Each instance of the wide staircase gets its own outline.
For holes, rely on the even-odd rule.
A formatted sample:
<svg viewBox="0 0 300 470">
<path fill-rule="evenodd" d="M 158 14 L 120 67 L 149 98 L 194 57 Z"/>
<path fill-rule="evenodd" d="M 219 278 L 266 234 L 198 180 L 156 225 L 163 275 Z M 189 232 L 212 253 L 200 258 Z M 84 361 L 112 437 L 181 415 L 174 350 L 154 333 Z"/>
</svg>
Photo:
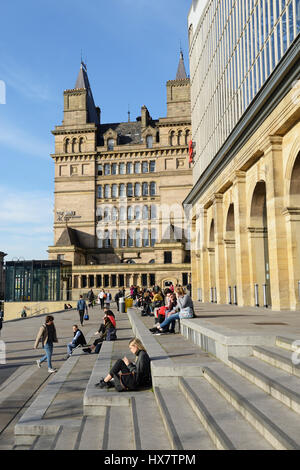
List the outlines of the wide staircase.
<svg viewBox="0 0 300 470">
<path fill-rule="evenodd" d="M 133 308 L 125 314 L 118 314 L 118 341 L 104 343 L 99 355 L 86 355 L 79 348 L 49 380 L 15 424 L 14 430 L 15 436 L 14 449 L 117 450 L 210 450 L 214 449 L 243 450 L 300 449 L 300 393 L 300 368 L 291 360 L 295 351 L 294 338 L 274 338 L 274 345 L 269 337 L 266 345 L 248 345 L 241 355 L 229 355 L 236 349 L 228 348 L 229 354 L 223 361 L 199 346 L 199 341 L 193 341 L 180 334 L 156 336 L 149 333 L 149 327 L 153 326 L 153 319 L 148 317 L 142 318 L 138 310 Z M 141 339 L 152 359 L 153 389 L 119 393 L 113 390 L 98 390 L 94 385 L 107 372 L 114 361 L 128 353 L 128 341 L 134 334 Z M 87 338 L 92 341 L 92 334 Z M 181 326 L 183 332 L 184 321 Z"/>
</svg>

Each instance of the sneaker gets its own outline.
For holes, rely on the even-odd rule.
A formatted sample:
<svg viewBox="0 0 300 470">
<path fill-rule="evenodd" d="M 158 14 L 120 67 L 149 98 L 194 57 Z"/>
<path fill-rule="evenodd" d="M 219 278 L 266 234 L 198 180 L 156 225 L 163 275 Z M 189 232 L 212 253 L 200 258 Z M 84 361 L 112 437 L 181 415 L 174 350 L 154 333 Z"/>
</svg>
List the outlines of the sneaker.
<svg viewBox="0 0 300 470">
<path fill-rule="evenodd" d="M 82 350 L 86 353 L 91 353 L 91 351 L 92 353 L 91 348 L 85 348 Z"/>
<path fill-rule="evenodd" d="M 57 371 L 54 369 L 48 368 L 48 373 L 54 373 Z"/>
<path fill-rule="evenodd" d="M 36 360 L 36 365 L 37 363 L 38 368 L 41 368 L 41 365 L 40 360 Z"/>
<path fill-rule="evenodd" d="M 99 383 L 95 384 L 95 387 L 103 389 L 106 388 L 111 388 L 112 386 L 113 385 L 109 383 L 111 382 L 105 382 L 102 378 Z"/>
</svg>

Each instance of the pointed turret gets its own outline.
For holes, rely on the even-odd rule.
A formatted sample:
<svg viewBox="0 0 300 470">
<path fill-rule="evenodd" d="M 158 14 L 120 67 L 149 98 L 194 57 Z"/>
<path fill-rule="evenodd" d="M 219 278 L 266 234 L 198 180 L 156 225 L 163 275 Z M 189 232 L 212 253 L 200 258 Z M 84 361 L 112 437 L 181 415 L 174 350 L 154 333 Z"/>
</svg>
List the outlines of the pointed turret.
<svg viewBox="0 0 300 470">
<path fill-rule="evenodd" d="M 180 52 L 180 58 L 177 71 L 176 80 L 180 80 L 188 78 L 186 72 L 183 55 L 182 49 Z"/>
</svg>

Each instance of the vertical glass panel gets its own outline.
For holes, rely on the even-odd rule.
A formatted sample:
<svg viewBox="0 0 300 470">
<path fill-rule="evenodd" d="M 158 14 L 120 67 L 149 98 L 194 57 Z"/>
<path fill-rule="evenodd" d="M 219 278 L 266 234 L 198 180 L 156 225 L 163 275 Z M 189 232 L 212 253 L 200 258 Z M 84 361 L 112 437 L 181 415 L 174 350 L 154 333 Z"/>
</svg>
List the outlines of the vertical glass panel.
<svg viewBox="0 0 300 470">
<path fill-rule="evenodd" d="M 110 175 L 110 164 L 108 163 L 104 165 L 104 175 Z"/>
<path fill-rule="evenodd" d="M 109 198 L 110 196 L 110 185 L 105 185 L 104 188 L 104 196 L 105 198 Z"/>
<path fill-rule="evenodd" d="M 297 36 L 300 32 L 300 0 L 296 0 L 296 34 Z"/>
<path fill-rule="evenodd" d="M 280 24 L 278 24 L 276 28 L 277 36 L 277 46 L 278 62 L 281 58 L 281 37 L 280 28 Z"/>
<path fill-rule="evenodd" d="M 116 175 L 117 173 L 118 165 L 117 163 L 113 163 L 111 169 L 111 171 L 112 175 Z"/>
<path fill-rule="evenodd" d="M 114 198 L 118 196 L 118 188 L 117 184 L 113 184 L 112 187 L 112 197 Z"/>
<path fill-rule="evenodd" d="M 129 162 L 127 164 L 127 174 L 132 174 L 133 172 L 133 163 Z"/>
<path fill-rule="evenodd" d="M 140 183 L 135 183 L 135 197 L 137 197 L 141 196 L 141 187 Z"/>
<path fill-rule="evenodd" d="M 128 183 L 127 186 L 127 196 L 129 197 L 133 197 L 133 185 L 132 183 Z"/>
<path fill-rule="evenodd" d="M 270 45 L 271 43 L 271 50 L 272 70 L 274 70 L 276 64 L 275 53 L 275 42 L 274 31 L 271 36 Z"/>
<path fill-rule="evenodd" d="M 141 237 L 141 233 L 140 229 L 136 229 L 135 238 L 136 236 L 136 247 L 141 247 L 142 245 Z"/>
<path fill-rule="evenodd" d="M 284 55 L 287 49 L 287 28 L 286 13 L 284 13 L 282 17 L 282 29 L 283 47 L 283 53 Z"/>
<path fill-rule="evenodd" d="M 97 196 L 98 198 L 102 198 L 103 197 L 102 186 L 103 185 L 99 185 L 97 188 Z"/>
<path fill-rule="evenodd" d="M 289 27 L 289 43 L 290 45 L 293 41 L 294 37 L 294 26 L 293 9 L 293 4 L 292 1 L 289 5 L 288 9 Z"/>
<path fill-rule="evenodd" d="M 141 172 L 140 166 L 140 162 L 135 162 L 134 167 L 134 172 L 138 174 Z"/>
<path fill-rule="evenodd" d="M 142 185 L 142 195 L 144 196 L 148 196 L 148 183 L 144 182 Z"/>
<path fill-rule="evenodd" d="M 126 174 L 126 168 L 125 163 L 120 163 L 119 168 L 119 173 L 122 174 Z"/>
<path fill-rule="evenodd" d="M 119 196 L 121 197 L 125 197 L 126 195 L 126 188 L 125 184 L 120 184 L 119 191 Z"/>
<path fill-rule="evenodd" d="M 147 161 L 143 161 L 142 164 L 142 173 L 148 173 L 148 163 Z"/>
<path fill-rule="evenodd" d="M 266 45 L 266 57 L 267 73 L 267 78 L 270 74 L 270 51 L 269 40 Z"/>
<path fill-rule="evenodd" d="M 156 164 L 155 160 L 151 160 L 153 161 L 150 161 L 150 165 L 149 168 L 150 172 L 155 172 L 155 168 Z"/>
</svg>

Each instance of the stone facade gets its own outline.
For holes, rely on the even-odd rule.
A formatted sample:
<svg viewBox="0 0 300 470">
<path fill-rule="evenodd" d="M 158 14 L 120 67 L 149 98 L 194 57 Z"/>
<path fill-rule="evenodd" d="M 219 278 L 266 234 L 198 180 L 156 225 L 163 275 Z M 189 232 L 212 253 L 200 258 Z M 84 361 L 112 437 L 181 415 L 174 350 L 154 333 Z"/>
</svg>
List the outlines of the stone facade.
<svg viewBox="0 0 300 470">
<path fill-rule="evenodd" d="M 155 283 L 163 286 L 166 279 L 181 284 L 190 282 L 190 251 L 182 206 L 182 202 L 192 188 L 192 171 L 188 156 L 188 145 L 191 129 L 190 104 L 190 81 L 184 73 L 182 53 L 176 79 L 167 82 L 167 117 L 153 120 L 145 104 L 141 109 L 141 115 L 133 122 L 113 123 L 101 124 L 100 119 L 101 112 L 94 104 L 85 66 L 81 66 L 75 89 L 64 91 L 64 118 L 61 126 L 56 126 L 53 132 L 55 139 L 55 152 L 52 156 L 55 164 L 55 198 L 54 245 L 49 248 L 49 258 L 71 261 L 73 265 L 73 290 L 83 290 L 92 287 L 128 287 L 132 284 L 143 285 Z"/>
<path fill-rule="evenodd" d="M 243 306 L 269 306 L 275 311 L 300 309 L 300 138 L 300 103 L 299 94 L 300 60 L 298 36 L 263 87 L 259 94 L 232 131 L 227 140 L 203 171 L 199 172 L 199 163 L 195 169 L 195 183 L 193 189 L 185 201 L 193 206 L 191 211 L 193 244 L 191 253 L 193 297 L 206 302 L 228 303 Z M 195 102 L 195 91 L 192 84 L 192 127 L 199 132 Z M 197 53 L 193 37 L 189 37 L 194 48 L 190 59 L 196 63 Z"/>
</svg>

